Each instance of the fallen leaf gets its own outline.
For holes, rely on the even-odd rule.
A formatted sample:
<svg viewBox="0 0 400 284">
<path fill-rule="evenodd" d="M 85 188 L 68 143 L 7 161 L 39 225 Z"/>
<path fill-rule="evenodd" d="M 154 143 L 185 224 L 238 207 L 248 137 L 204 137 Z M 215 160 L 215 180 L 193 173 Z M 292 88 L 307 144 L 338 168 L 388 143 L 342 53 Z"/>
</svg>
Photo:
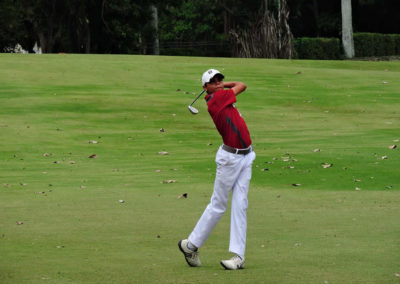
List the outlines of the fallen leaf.
<svg viewBox="0 0 400 284">
<path fill-rule="evenodd" d="M 87 187 L 83 185 L 80 186 L 81 189 L 85 189 Z"/>
<path fill-rule="evenodd" d="M 296 72 L 296 74 L 303 74 L 301 73 L 303 72 L 300 71 Z"/>
<path fill-rule="evenodd" d="M 125 203 L 125 201 L 123 200 L 119 200 L 119 203 Z"/>
<path fill-rule="evenodd" d="M 397 147 L 397 145 L 392 145 L 387 148 L 391 149 L 396 149 Z"/>
<path fill-rule="evenodd" d="M 312 151 L 314 152 L 320 152 L 320 149 L 317 148 Z"/>
<path fill-rule="evenodd" d="M 359 179 L 355 179 L 354 182 L 361 182 L 361 180 Z"/>
<path fill-rule="evenodd" d="M 333 166 L 333 164 L 324 163 L 323 165 L 322 163 L 322 167 L 325 168 L 329 168 Z"/>
<path fill-rule="evenodd" d="M 48 153 L 44 153 L 43 156 L 45 157 L 52 156 L 52 154 Z"/>
<path fill-rule="evenodd" d="M 16 225 L 20 225 L 25 224 L 21 221 L 18 221 L 17 220 Z"/>
<path fill-rule="evenodd" d="M 178 199 L 184 198 L 187 198 L 188 194 L 186 193 L 184 193 L 180 195 L 179 194 Z"/>
<path fill-rule="evenodd" d="M 157 153 L 160 155 L 168 155 L 169 153 L 165 151 L 162 151 Z"/>
<path fill-rule="evenodd" d="M 394 273 L 394 276 L 399 277 L 400 277 L 400 273 Z"/>
<path fill-rule="evenodd" d="M 60 249 L 65 247 L 62 245 L 58 245 L 60 246 L 56 246 L 56 248 Z"/>
<path fill-rule="evenodd" d="M 358 187 L 355 188 L 356 191 L 360 191 L 362 189 Z"/>
<path fill-rule="evenodd" d="M 163 183 L 167 184 L 171 183 L 175 183 L 178 181 L 176 180 L 164 180 Z"/>
<path fill-rule="evenodd" d="M 91 155 L 87 158 L 94 158 L 92 159 L 99 157 L 95 154 Z"/>
<path fill-rule="evenodd" d="M 76 162 L 74 161 L 70 161 L 69 164 L 76 164 Z"/>
<path fill-rule="evenodd" d="M 160 170 L 156 170 L 157 173 L 160 173 L 162 171 Z"/>
</svg>

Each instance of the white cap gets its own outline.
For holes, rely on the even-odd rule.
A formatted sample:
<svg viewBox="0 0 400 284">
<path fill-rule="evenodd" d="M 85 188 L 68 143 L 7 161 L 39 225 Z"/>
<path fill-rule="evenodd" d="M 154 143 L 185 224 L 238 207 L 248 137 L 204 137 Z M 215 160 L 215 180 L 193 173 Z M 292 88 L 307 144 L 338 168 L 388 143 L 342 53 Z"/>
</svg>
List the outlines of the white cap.
<svg viewBox="0 0 400 284">
<path fill-rule="evenodd" d="M 222 76 L 222 80 L 224 77 L 224 75 L 222 73 L 215 69 L 210 69 L 206 71 L 205 71 L 202 76 L 202 86 L 203 86 L 207 83 L 209 83 L 214 76 L 218 75 L 218 74 Z"/>
</svg>

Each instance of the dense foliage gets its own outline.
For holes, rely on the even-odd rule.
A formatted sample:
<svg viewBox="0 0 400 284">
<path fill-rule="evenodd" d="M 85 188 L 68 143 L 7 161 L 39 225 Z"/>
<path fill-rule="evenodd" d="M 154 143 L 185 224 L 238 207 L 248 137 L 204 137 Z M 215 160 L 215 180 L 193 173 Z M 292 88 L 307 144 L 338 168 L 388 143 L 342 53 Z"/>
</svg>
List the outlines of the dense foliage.
<svg viewBox="0 0 400 284">
<path fill-rule="evenodd" d="M 161 54 L 209 55 L 230 56 L 232 52 L 230 31 L 239 32 L 253 26 L 267 9 L 274 17 L 278 19 L 281 0 L 251 0 L 247 1 L 229 0 L 168 0 L 164 1 L 126 0 L 72 0 L 68 1 L 56 0 L 0 0 L 0 51 L 4 51 L 6 47 L 13 47 L 18 43 L 31 52 L 36 41 L 46 53 L 62 52 L 75 53 L 128 53 L 153 54 L 155 51 L 153 45 L 154 39 L 157 35 Z M 287 0 L 289 15 L 289 26 L 295 38 L 304 37 L 333 37 L 340 38 L 341 24 L 340 1 L 294 0 Z M 355 32 L 400 33 L 400 21 L 396 13 L 400 8 L 400 0 L 353 0 L 353 23 Z M 153 5 L 158 10 L 158 31 L 151 24 L 153 17 L 150 9 Z"/>
</svg>

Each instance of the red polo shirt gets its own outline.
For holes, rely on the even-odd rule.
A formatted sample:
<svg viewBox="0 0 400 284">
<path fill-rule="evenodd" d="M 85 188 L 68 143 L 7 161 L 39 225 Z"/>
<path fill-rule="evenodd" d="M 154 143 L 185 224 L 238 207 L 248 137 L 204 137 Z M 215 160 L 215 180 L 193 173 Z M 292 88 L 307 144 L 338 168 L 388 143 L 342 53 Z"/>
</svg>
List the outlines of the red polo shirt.
<svg viewBox="0 0 400 284">
<path fill-rule="evenodd" d="M 240 149 L 247 148 L 251 145 L 251 138 L 246 124 L 240 113 L 233 104 L 236 102 L 236 97 L 232 89 L 221 90 L 211 94 L 206 94 L 205 99 L 208 106 L 208 110 L 214 122 L 217 129 L 222 137 L 224 144 L 231 147 Z"/>
</svg>

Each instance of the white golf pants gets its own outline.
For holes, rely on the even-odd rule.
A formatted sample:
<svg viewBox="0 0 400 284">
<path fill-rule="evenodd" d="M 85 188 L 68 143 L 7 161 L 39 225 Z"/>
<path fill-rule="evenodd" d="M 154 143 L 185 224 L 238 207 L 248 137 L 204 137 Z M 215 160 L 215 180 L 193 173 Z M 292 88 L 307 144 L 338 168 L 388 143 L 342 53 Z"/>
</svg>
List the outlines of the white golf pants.
<svg viewBox="0 0 400 284">
<path fill-rule="evenodd" d="M 246 155 L 236 154 L 230 153 L 224 150 L 220 147 L 217 153 L 216 158 L 217 167 L 213 193 L 210 202 L 189 237 L 189 241 L 198 248 L 201 248 L 226 210 L 230 192 L 232 190 L 231 218 L 229 251 L 238 255 L 243 259 L 245 255 L 247 222 L 247 213 L 248 201 L 247 197 L 252 171 L 252 164 L 256 156 L 253 151 Z"/>
</svg>

